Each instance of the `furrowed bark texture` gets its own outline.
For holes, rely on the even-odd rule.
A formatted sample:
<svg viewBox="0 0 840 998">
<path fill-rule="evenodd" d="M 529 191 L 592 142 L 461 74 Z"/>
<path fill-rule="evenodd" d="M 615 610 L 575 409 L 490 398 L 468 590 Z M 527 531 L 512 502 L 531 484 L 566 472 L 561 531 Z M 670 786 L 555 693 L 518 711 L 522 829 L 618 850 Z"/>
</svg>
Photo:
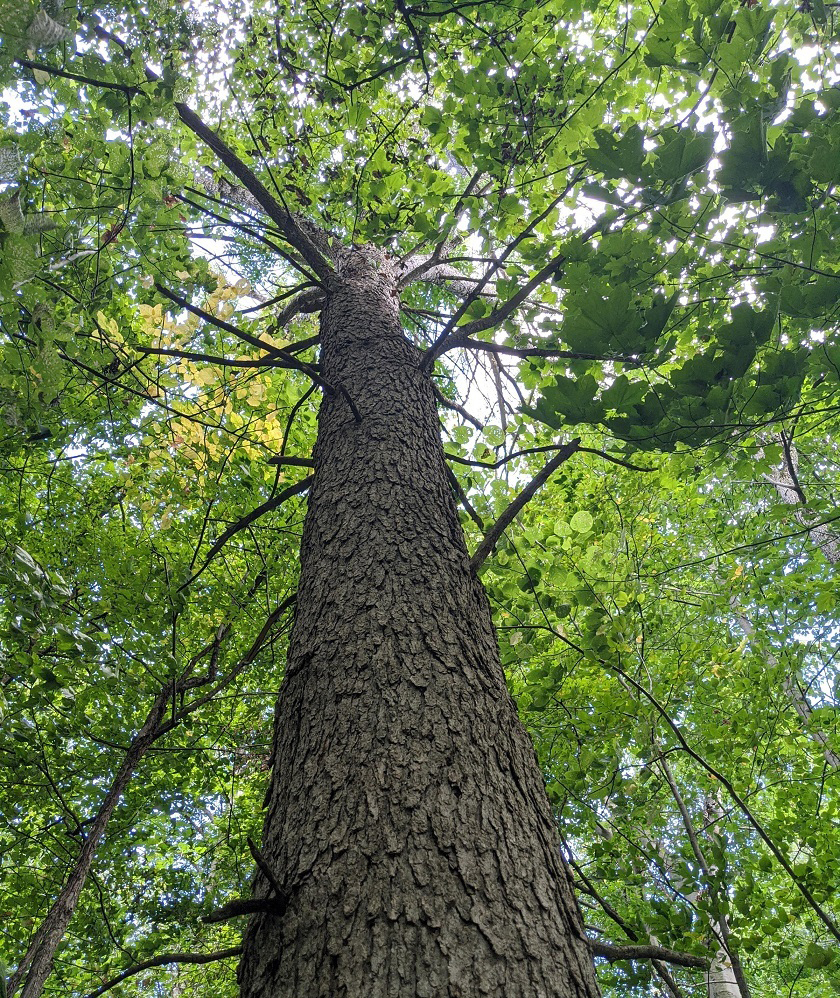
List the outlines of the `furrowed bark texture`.
<svg viewBox="0 0 840 998">
<path fill-rule="evenodd" d="M 591 958 L 558 843 L 535 754 L 504 684 L 487 597 L 471 569 L 447 480 L 431 381 L 419 369 L 420 354 L 402 335 L 395 275 L 373 256 L 357 250 L 344 261 L 321 316 L 323 378 L 346 389 L 361 414 L 358 423 L 341 393 L 325 396 L 319 419 L 316 468 L 302 543 L 302 572 L 287 671 L 277 705 L 274 762 L 262 852 L 288 900 L 284 914 L 261 913 L 248 924 L 239 974 L 242 998 L 400 998 L 497 996 L 507 998 L 597 998 Z M 254 893 L 267 898 L 272 888 L 259 872 Z"/>
</svg>

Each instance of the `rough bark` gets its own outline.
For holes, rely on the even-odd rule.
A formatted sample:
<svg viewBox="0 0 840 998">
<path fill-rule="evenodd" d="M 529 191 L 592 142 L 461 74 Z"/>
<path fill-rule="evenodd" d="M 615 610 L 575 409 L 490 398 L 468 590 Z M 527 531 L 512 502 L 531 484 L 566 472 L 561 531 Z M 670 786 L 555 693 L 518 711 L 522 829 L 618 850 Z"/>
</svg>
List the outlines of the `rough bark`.
<svg viewBox="0 0 840 998">
<path fill-rule="evenodd" d="M 323 375 L 355 401 L 359 422 L 341 393 L 326 395 L 321 408 L 312 487 L 301 550 L 302 573 L 287 669 L 276 710 L 275 751 L 262 853 L 283 893 L 283 914 L 257 914 L 247 928 L 239 974 L 242 998 L 475 996 L 593 998 L 598 995 L 590 953 L 559 846 L 535 754 L 504 683 L 487 597 L 472 570 L 447 479 L 432 384 L 420 367 L 420 354 L 401 334 L 396 274 L 373 252 L 349 253 L 330 282 L 321 324 Z M 256 874 L 255 896 L 268 897 L 272 890 L 263 873 Z"/>
</svg>

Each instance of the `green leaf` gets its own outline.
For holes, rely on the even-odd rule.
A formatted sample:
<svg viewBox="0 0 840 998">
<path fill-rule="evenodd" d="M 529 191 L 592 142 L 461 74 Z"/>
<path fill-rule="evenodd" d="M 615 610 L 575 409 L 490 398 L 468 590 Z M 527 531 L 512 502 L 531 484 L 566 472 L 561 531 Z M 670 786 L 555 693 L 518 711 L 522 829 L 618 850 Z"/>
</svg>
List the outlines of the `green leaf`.
<svg viewBox="0 0 840 998">
<path fill-rule="evenodd" d="M 662 145 L 656 149 L 654 164 L 654 173 L 661 180 L 675 182 L 700 170 L 708 163 L 713 154 L 715 137 L 713 130 L 695 131 L 689 128 L 678 129 L 669 129 L 664 133 Z"/>
<path fill-rule="evenodd" d="M 584 150 L 584 155 L 592 168 L 602 173 L 605 177 L 617 179 L 624 177 L 638 180 L 644 176 L 643 164 L 646 154 L 644 148 L 644 134 L 641 128 L 634 124 L 620 137 L 604 130 L 598 130 L 593 134 L 598 146 Z"/>
<path fill-rule="evenodd" d="M 579 533 L 585 533 L 591 530 L 594 521 L 590 513 L 584 510 L 579 510 L 571 516 L 570 524 L 573 530 Z"/>
<path fill-rule="evenodd" d="M 819 969 L 829 965 L 834 959 L 834 952 L 819 945 L 813 942 L 808 945 L 803 961 L 803 965 L 807 968 L 812 969 Z"/>
</svg>

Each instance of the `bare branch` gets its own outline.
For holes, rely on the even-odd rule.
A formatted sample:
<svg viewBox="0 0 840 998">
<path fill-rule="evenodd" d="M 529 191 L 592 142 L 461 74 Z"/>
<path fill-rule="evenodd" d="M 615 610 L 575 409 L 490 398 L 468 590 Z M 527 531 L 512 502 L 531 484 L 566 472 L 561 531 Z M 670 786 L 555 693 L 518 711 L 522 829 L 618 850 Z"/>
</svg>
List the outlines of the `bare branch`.
<svg viewBox="0 0 840 998">
<path fill-rule="evenodd" d="M 268 512 L 275 509 L 288 499 L 300 494 L 310 488 L 315 476 L 311 475 L 290 486 L 277 495 L 269 499 L 228 527 L 211 547 L 202 566 L 185 582 L 179 587 L 180 591 L 190 586 L 204 571 L 215 556 L 229 539 Z"/>
<path fill-rule="evenodd" d="M 608 355 L 590 354 L 550 347 L 512 347 L 492 342 L 476 340 L 468 336 L 461 337 L 460 332 L 456 337 L 457 343 L 452 344 L 460 347 L 474 349 L 496 354 L 508 355 L 522 358 L 541 357 L 578 360 L 611 361 L 636 366 L 641 365 L 641 360 L 637 357 L 622 355 Z"/>
<path fill-rule="evenodd" d="M 488 532 L 469 562 L 475 572 L 492 552 L 501 536 L 526 504 L 547 481 L 554 472 L 579 449 L 580 438 L 576 438 L 561 447 L 558 452 L 506 508 Z"/>
<path fill-rule="evenodd" d="M 235 899 L 216 909 L 201 918 L 202 922 L 206 924 L 214 924 L 245 915 L 249 915 L 263 912 L 281 914 L 281 905 L 274 899 L 266 899 Z"/>
<path fill-rule="evenodd" d="M 478 296 L 489 281 L 503 266 L 505 262 L 522 242 L 529 237 L 538 224 L 551 214 L 563 200 L 582 172 L 582 169 L 570 181 L 566 188 L 523 228 L 521 232 L 510 242 L 489 267 L 479 282 L 474 292 L 465 300 L 446 325 L 430 348 L 426 351 L 421 362 L 421 369 L 427 369 L 446 348 L 446 344 L 469 307 Z M 608 225 L 618 216 L 619 212 L 610 212 L 601 217 L 593 226 L 579 237 L 584 243 L 601 228 Z M 554 259 L 554 264 L 545 276 L 552 274 L 563 254 L 558 254 Z M 467 335 L 474 330 L 470 329 Z"/>
<path fill-rule="evenodd" d="M 250 851 L 258 867 L 265 877 L 275 894 L 278 898 L 283 896 L 283 891 L 275 877 L 267 861 L 262 853 L 249 835 L 247 842 Z"/>
<path fill-rule="evenodd" d="M 465 458 L 446 452 L 445 455 L 447 459 L 463 465 L 485 468 L 489 470 L 496 469 L 519 457 L 539 453 L 547 453 L 563 449 L 567 444 L 554 444 L 519 450 L 503 457 L 494 462 L 483 462 Z M 644 472 L 651 472 L 657 470 L 636 465 L 602 451 L 580 445 L 576 450 L 583 453 L 591 453 L 611 462 L 635 471 Z"/>
<path fill-rule="evenodd" d="M 710 967 L 711 961 L 707 958 L 650 944 L 616 945 L 590 939 L 590 946 L 594 955 L 606 959 L 610 962 L 626 960 L 657 960 L 674 965 L 706 970 Z"/>
<path fill-rule="evenodd" d="M 97 998 L 125 980 L 142 972 L 151 969 L 172 964 L 204 964 L 230 958 L 241 955 L 242 947 L 238 946 L 213 953 L 204 954 L 194 953 L 165 953 L 136 965 L 109 980 L 96 990 L 88 994 L 85 998 Z"/>
<path fill-rule="evenodd" d="M 464 407 L 453 401 L 446 398 L 437 386 L 432 382 L 433 391 L 438 402 L 445 407 L 456 412 L 473 425 L 480 431 L 484 429 L 484 424 L 468 412 Z"/>
<path fill-rule="evenodd" d="M 226 367 L 254 368 L 283 367 L 287 368 L 291 366 L 285 358 L 275 359 L 269 356 L 253 359 L 232 359 L 196 352 L 165 348 L 137 346 L 132 348 L 146 355 L 163 356 L 215 364 Z"/>
<path fill-rule="evenodd" d="M 464 509 L 482 532 L 486 529 L 483 520 L 471 504 L 459 481 L 448 465 L 446 468 L 447 474 L 450 484 Z"/>
<path fill-rule="evenodd" d="M 132 740 L 82 844 L 78 857 L 64 885 L 32 938 L 28 948 L 8 984 L 8 996 L 13 996 L 22 984 L 21 998 L 39 998 L 53 965 L 55 953 L 63 938 L 74 912 L 91 868 L 97 847 L 120 800 L 139 762 L 157 738 L 160 723 L 169 705 L 172 687 L 169 683 L 156 697 L 142 727 Z"/>
<path fill-rule="evenodd" d="M 288 466 L 314 468 L 314 459 L 310 458 L 290 456 L 279 455 L 271 458 L 267 461 L 267 464 L 277 466 Z"/>
<path fill-rule="evenodd" d="M 317 384 L 331 393 L 338 392 L 347 397 L 346 390 L 341 386 L 334 386 L 322 378 L 315 367 L 298 359 L 286 349 L 272 346 L 244 331 L 192 304 L 182 297 L 170 291 L 156 282 L 155 289 L 165 297 L 208 322 L 267 352 L 272 356 L 282 358 L 288 367 L 305 373 Z M 357 417 L 354 405 L 347 399 Z"/>
</svg>

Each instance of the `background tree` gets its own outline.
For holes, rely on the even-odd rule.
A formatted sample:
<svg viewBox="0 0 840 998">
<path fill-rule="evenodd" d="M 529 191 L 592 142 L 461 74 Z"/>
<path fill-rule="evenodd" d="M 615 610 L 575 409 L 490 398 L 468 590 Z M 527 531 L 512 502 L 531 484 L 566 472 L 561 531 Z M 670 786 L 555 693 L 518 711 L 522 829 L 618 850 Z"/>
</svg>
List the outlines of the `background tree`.
<svg viewBox="0 0 840 998">
<path fill-rule="evenodd" d="M 266 930 L 274 942 L 245 953 L 243 989 L 287 970 L 267 965 L 275 955 L 337 975 L 372 961 L 348 941 L 380 939 L 373 952 L 426 953 L 424 968 L 395 959 L 390 970 L 412 994 L 441 988 L 441 965 L 465 993 L 526 991 L 553 960 L 556 994 L 589 993 L 583 957 L 551 944 L 527 960 L 509 937 L 525 895 L 499 885 L 538 883 L 554 863 L 548 831 L 543 862 L 518 857 L 487 874 L 500 837 L 471 822 L 449 868 L 472 872 L 459 887 L 415 863 L 383 921 L 374 888 L 361 901 L 398 944 L 362 926 L 325 941 L 298 920 L 317 897 L 321 926 L 347 924 L 354 857 L 327 855 L 325 844 L 354 837 L 328 814 L 346 780 L 326 762 L 333 744 L 404 770 L 375 799 L 440 821 L 441 812 L 405 773 L 431 775 L 415 742 L 428 675 L 405 673 L 415 640 L 462 664 L 489 635 L 445 493 L 430 392 L 438 400 L 466 539 L 494 604 L 509 686 L 534 737 L 606 992 L 679 995 L 706 973 L 709 994 L 832 993 L 838 928 L 832 898 L 837 862 L 831 530 L 837 384 L 835 198 L 838 134 L 834 10 L 685 3 L 652 8 L 432 2 L 185 10 L 18 5 L 2 10 L 2 71 L 9 87 L 3 147 L 3 505 L 6 523 L 3 753 L 13 777 L 3 788 L 4 935 L 13 991 L 95 993 L 172 973 L 176 990 L 236 990 L 224 963 L 181 977 L 184 965 L 238 955 L 240 932 L 222 915 L 245 911 L 254 857 L 261 869 L 251 940 Z M 268 734 L 297 584 L 302 498 L 313 487 L 291 673 L 316 681 L 317 694 L 286 685 L 274 747 Z M 312 837 L 293 846 L 273 815 L 259 849 L 260 802 L 272 760 L 276 801 L 300 800 Z M 481 928 L 473 965 L 436 964 L 418 937 L 461 939 Z M 453 756 L 464 765 L 493 712 L 472 692 Z M 317 762 L 301 766 L 286 713 L 297 697 Z M 514 736 L 496 771 L 527 773 L 526 753 Z M 322 646 L 326 623 L 350 650 L 338 671 Z M 310 467 L 318 394 L 325 396 L 314 486 Z M 402 491 L 437 467 L 419 510 Z M 418 598 L 457 578 L 452 605 Z M 494 806 L 516 810 L 517 792 L 495 785 Z M 378 620 L 373 591 L 402 609 Z M 565 907 L 561 874 L 545 910 Z M 368 887 L 399 872 L 386 857 Z M 400 676 L 391 709 L 381 676 Z M 374 699 L 364 668 L 380 667 Z M 339 961 L 305 959 L 306 945 Z M 368 854 L 394 856 L 383 839 Z"/>
</svg>

